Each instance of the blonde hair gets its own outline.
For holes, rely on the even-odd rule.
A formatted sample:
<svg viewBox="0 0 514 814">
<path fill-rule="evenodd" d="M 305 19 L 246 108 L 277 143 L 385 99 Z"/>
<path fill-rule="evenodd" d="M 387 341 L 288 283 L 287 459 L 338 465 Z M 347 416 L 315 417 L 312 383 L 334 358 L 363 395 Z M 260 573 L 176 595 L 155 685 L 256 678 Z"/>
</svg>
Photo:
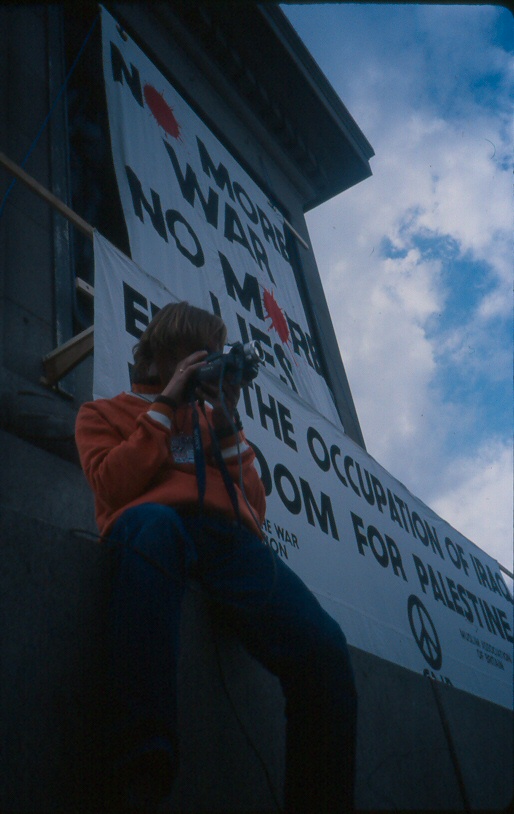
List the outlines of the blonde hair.
<svg viewBox="0 0 514 814">
<path fill-rule="evenodd" d="M 149 377 L 149 367 L 161 354 L 166 353 L 177 361 L 195 351 L 215 347 L 221 347 L 226 343 L 227 332 L 225 324 L 221 318 L 205 310 L 183 302 L 167 304 L 156 314 L 133 349 L 134 363 L 132 378 L 134 382 L 142 382 Z"/>
</svg>

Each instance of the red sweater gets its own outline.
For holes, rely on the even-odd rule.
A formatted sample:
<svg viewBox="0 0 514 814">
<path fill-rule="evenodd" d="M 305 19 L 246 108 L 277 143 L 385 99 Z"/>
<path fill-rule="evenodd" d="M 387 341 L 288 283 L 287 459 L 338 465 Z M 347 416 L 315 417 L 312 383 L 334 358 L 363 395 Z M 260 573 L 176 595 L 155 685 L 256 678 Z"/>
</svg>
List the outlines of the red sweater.
<svg viewBox="0 0 514 814">
<path fill-rule="evenodd" d="M 192 411 L 190 407 L 179 408 L 175 413 L 166 405 L 152 402 L 153 396 L 140 393 L 123 393 L 113 398 L 85 403 L 79 410 L 76 426 L 76 440 L 83 469 L 95 495 L 96 517 L 100 531 L 104 536 L 123 512 L 130 507 L 149 502 L 191 509 L 198 505 L 198 488 L 192 442 Z M 254 466 L 255 453 L 241 432 L 219 441 L 223 458 L 235 488 L 242 521 L 254 532 L 261 534 L 240 489 L 240 474 L 244 487 L 244 493 L 260 525 L 265 515 L 265 490 Z M 234 520 L 235 513 L 219 469 L 212 456 L 210 434 L 203 413 L 198 411 L 206 466 L 205 510 L 218 512 Z M 208 419 L 213 411 L 206 407 Z M 238 456 L 237 442 L 242 457 Z"/>
</svg>

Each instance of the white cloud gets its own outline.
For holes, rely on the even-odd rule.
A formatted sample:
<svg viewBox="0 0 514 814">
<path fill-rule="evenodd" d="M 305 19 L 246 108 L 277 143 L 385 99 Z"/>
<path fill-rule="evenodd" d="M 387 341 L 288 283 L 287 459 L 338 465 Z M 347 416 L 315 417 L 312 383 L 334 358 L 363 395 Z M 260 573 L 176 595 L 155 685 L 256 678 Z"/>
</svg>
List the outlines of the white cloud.
<svg viewBox="0 0 514 814">
<path fill-rule="evenodd" d="M 397 463 L 395 452 L 408 449 L 419 440 L 420 424 L 429 420 L 427 393 L 435 368 L 433 351 L 421 325 L 427 315 L 440 306 L 437 290 L 431 283 L 432 264 L 422 264 L 417 252 L 410 252 L 401 262 L 379 259 L 365 267 L 361 263 L 363 252 L 354 251 L 352 258 L 356 263 L 346 260 L 334 265 L 325 281 L 325 288 L 344 361 L 348 371 L 357 408 L 370 453 L 386 466 Z M 405 476 L 403 471 L 390 470 L 399 477 Z"/>
<path fill-rule="evenodd" d="M 462 533 L 497 559 L 503 565 L 511 571 L 513 570 L 513 558 L 512 545 L 509 551 L 505 544 L 505 540 L 512 540 L 512 497 L 513 481 L 511 444 L 502 440 L 492 440 L 480 447 L 472 457 L 466 457 L 455 460 L 447 467 L 442 480 L 434 492 L 430 506 Z"/>
<path fill-rule="evenodd" d="M 483 426 L 477 405 L 451 392 L 451 381 L 441 388 L 441 374 L 455 365 L 473 381 L 486 378 L 491 384 L 510 379 L 511 350 L 505 341 L 505 323 L 511 316 L 511 173 L 505 161 L 510 149 L 505 121 L 506 89 L 513 76 L 512 63 L 504 51 L 486 40 L 495 10 L 478 8 L 416 7 L 405 12 L 413 25 L 400 33 L 394 21 L 398 6 L 387 22 L 381 8 L 381 37 L 370 37 L 370 25 L 361 25 L 369 9 L 351 9 L 344 47 L 340 47 L 338 61 L 330 63 L 329 78 L 374 147 L 373 177 L 312 212 L 307 221 L 368 451 L 395 476 L 464 534 L 508 566 L 512 558 L 512 456 L 510 439 L 499 439 L 496 427 Z M 434 330 L 450 296 L 458 297 L 447 256 L 424 253 L 416 242 L 418 236 L 444 238 L 460 258 L 480 264 L 481 285 L 458 323 L 447 325 L 444 332 Z M 498 80 L 494 108 L 488 95 L 478 93 L 481 78 L 494 73 Z M 386 237 L 399 256 L 390 258 L 380 250 Z M 464 302 L 474 278 L 459 282 Z"/>
<path fill-rule="evenodd" d="M 508 205 L 510 198 L 510 174 L 498 167 L 490 156 L 492 147 L 485 137 L 478 136 L 475 127 L 467 123 L 466 132 L 459 133 L 460 123 L 456 123 L 435 137 L 431 137 L 432 144 L 420 145 L 422 160 L 426 154 L 430 161 L 430 170 L 435 177 L 429 203 L 419 220 L 419 226 L 440 233 L 449 233 L 460 243 L 463 252 L 471 251 L 477 259 L 490 259 L 490 247 L 506 237 L 512 226 L 512 214 Z M 490 121 L 486 131 L 500 144 L 500 135 L 493 132 L 495 121 Z M 493 255 L 493 262 L 498 253 L 497 249 Z"/>
</svg>

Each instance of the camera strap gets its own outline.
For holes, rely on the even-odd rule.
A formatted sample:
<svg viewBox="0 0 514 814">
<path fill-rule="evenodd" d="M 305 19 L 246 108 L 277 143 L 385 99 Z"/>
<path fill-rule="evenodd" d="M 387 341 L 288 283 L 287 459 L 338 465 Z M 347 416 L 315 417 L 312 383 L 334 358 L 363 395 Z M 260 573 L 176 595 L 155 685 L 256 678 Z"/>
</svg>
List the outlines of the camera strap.
<svg viewBox="0 0 514 814">
<path fill-rule="evenodd" d="M 202 512 L 204 501 L 206 485 L 206 470 L 205 455 L 202 441 L 200 424 L 198 410 L 196 403 L 192 403 L 193 421 L 193 438 L 195 465 L 198 485 L 199 502 L 200 512 Z M 223 458 L 219 444 L 213 429 L 205 413 L 205 409 L 202 404 L 201 408 L 205 418 L 210 434 L 212 449 L 212 454 L 221 473 L 224 484 L 234 510 L 235 515 L 239 524 L 241 524 L 241 518 L 238 498 L 234 484 Z"/>
<path fill-rule="evenodd" d="M 231 478 L 224 460 L 222 456 L 220 447 L 212 426 L 208 423 L 211 440 L 213 455 L 220 471 L 228 494 L 232 504 L 238 523 L 241 524 L 239 503 L 233 480 Z"/>
<path fill-rule="evenodd" d="M 206 472 L 205 457 L 202 440 L 197 406 L 195 401 L 191 400 L 192 413 L 193 435 L 193 443 L 195 467 L 198 487 L 198 492 L 200 512 L 202 513 L 204 501 L 206 485 Z"/>
</svg>

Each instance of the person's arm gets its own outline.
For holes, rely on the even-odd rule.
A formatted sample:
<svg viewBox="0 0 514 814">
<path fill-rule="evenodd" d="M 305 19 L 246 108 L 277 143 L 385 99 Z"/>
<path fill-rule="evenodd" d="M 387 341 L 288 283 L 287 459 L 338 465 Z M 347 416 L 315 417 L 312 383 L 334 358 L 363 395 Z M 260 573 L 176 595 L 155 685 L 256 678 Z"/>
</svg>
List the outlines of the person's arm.
<svg viewBox="0 0 514 814">
<path fill-rule="evenodd" d="M 104 405 L 93 403 L 83 405 L 79 411 L 76 428 L 76 440 L 82 466 L 87 479 L 94 492 L 101 496 L 102 500 L 114 509 L 120 508 L 143 494 L 162 466 L 168 462 L 170 457 L 170 439 L 172 431 L 172 411 L 164 405 L 152 405 L 137 418 L 135 428 L 128 438 L 123 438 L 115 423 L 115 416 L 110 414 L 108 401 Z"/>
<path fill-rule="evenodd" d="M 206 354 L 204 350 L 190 355 L 179 363 L 162 393 L 165 403 L 155 402 L 137 418 L 133 432 L 126 439 L 116 425 L 117 416 L 113 413 L 112 402 L 108 400 L 86 404 L 79 411 L 76 428 L 76 439 L 82 466 L 87 479 L 95 493 L 101 496 L 103 501 L 114 509 L 120 508 L 145 493 L 152 480 L 158 473 L 161 467 L 170 461 L 170 440 L 173 430 L 174 409 L 183 405 L 189 379 L 202 364 Z"/>
</svg>

